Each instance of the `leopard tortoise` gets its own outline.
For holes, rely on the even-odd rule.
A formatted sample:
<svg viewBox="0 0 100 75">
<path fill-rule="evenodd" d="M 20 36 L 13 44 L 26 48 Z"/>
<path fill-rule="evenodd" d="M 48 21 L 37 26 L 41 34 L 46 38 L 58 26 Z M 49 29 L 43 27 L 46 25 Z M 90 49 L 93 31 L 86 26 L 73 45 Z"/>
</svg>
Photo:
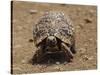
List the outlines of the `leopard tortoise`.
<svg viewBox="0 0 100 75">
<path fill-rule="evenodd" d="M 76 52 L 75 47 L 74 32 L 74 28 L 72 23 L 68 16 L 65 16 L 63 12 L 59 12 L 49 11 L 51 12 L 46 12 L 42 15 L 38 21 L 33 27 L 33 35 L 34 43 L 36 47 L 36 51 L 33 57 L 33 61 L 36 62 L 42 62 L 42 61 L 46 55 L 50 55 L 59 53 L 61 54 L 62 52 L 65 56 L 66 57 L 65 60 L 69 62 L 73 58 L 73 54 L 77 53 Z"/>
</svg>

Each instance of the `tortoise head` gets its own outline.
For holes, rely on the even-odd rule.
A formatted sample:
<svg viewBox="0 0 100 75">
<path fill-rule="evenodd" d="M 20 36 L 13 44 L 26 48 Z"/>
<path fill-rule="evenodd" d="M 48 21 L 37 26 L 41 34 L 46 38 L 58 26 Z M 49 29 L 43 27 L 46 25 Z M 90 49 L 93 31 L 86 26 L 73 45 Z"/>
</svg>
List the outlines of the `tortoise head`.
<svg viewBox="0 0 100 75">
<path fill-rule="evenodd" d="M 46 40 L 46 42 L 47 46 L 51 47 L 55 47 L 57 44 L 57 40 L 55 36 L 48 36 Z"/>
</svg>

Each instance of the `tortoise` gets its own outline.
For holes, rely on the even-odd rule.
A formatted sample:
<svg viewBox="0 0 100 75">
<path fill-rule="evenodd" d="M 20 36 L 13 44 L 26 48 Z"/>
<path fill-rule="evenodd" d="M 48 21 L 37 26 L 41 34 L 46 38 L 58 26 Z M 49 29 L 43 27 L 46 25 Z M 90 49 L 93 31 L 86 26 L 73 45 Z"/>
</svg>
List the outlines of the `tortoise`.
<svg viewBox="0 0 100 75">
<path fill-rule="evenodd" d="M 72 23 L 68 16 L 65 16 L 63 12 L 48 11 L 50 12 L 45 12 L 40 18 L 37 23 L 33 26 L 33 36 L 34 42 L 36 49 L 36 51 L 33 57 L 33 61 L 39 63 L 40 61 L 41 63 L 45 56 L 46 57 L 48 56 L 46 55 L 51 55 L 51 57 L 53 53 L 54 55 L 58 53 L 59 54 L 64 54 L 66 58 L 64 59 L 69 62 L 71 61 L 72 58 L 73 60 L 73 54 L 77 53 L 76 52 L 75 47 L 74 32 L 74 28 Z"/>
</svg>

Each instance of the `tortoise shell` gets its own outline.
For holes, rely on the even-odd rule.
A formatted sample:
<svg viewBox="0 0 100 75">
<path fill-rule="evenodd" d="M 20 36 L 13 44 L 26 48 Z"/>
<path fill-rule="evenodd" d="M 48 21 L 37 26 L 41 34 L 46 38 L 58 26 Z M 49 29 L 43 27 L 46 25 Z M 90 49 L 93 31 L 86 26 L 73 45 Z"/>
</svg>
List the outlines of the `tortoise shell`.
<svg viewBox="0 0 100 75">
<path fill-rule="evenodd" d="M 73 42 L 71 42 L 73 38 L 74 32 L 73 24 L 72 23 L 68 16 L 65 16 L 63 12 L 45 12 L 35 25 L 33 27 L 33 36 L 35 44 L 37 45 L 43 41 L 46 37 L 51 36 L 52 36 L 52 35 L 56 37 L 62 41 L 66 43 L 72 44 L 71 43 Z"/>
</svg>

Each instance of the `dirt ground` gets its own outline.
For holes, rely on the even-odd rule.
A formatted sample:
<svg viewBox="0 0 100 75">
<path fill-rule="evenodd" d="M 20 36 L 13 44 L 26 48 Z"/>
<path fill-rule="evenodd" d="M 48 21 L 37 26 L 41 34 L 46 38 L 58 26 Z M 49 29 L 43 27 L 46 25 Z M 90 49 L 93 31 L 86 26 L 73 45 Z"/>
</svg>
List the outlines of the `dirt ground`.
<svg viewBox="0 0 100 75">
<path fill-rule="evenodd" d="M 15 1 L 17 2 L 13 2 L 12 19 L 12 69 L 14 74 L 29 73 L 47 72 L 64 71 L 75 71 L 84 70 L 97 69 L 97 7 L 95 6 L 74 5 L 62 4 L 55 4 L 43 3 L 25 2 Z M 46 11 L 61 11 L 65 13 L 65 15 L 67 15 L 71 18 L 75 28 L 75 43 L 77 52 L 74 56 L 74 57 L 73 61 L 69 63 L 47 64 L 43 64 L 31 65 L 33 64 L 29 62 L 34 54 L 34 52 L 35 48 L 33 43 L 32 40 L 31 40 L 34 35 L 32 35 L 32 29 L 34 25 L 41 15 L 41 12 L 45 12 Z"/>
</svg>

